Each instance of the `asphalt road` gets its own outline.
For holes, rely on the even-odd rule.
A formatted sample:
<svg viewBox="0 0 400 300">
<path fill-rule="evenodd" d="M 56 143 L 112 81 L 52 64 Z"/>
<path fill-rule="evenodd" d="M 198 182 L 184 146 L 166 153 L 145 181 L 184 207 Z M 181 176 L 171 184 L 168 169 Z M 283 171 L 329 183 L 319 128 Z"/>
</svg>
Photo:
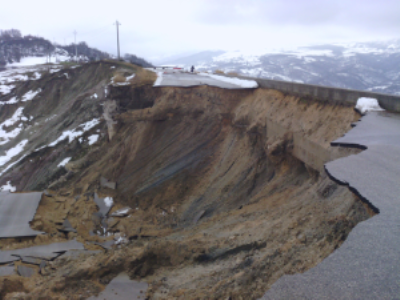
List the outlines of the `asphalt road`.
<svg viewBox="0 0 400 300">
<path fill-rule="evenodd" d="M 31 236 L 35 236 L 42 233 L 42 232 L 32 230 L 29 225 L 29 222 L 33 219 L 42 196 L 42 192 L 24 193 L 18 193 L 0 192 L 0 238 L 22 237 Z"/>
<path fill-rule="evenodd" d="M 333 142 L 334 145 L 367 147 L 367 149 L 359 154 L 339 159 L 326 164 L 327 173 L 341 183 L 349 183 L 350 187 L 381 213 L 357 225 L 352 231 L 342 246 L 317 266 L 302 274 L 286 275 L 280 278 L 261 299 L 360 299 L 400 299 L 400 115 L 383 112 L 370 112 L 348 133 L 343 137 Z"/>
<path fill-rule="evenodd" d="M 206 76 L 188 73 L 168 73 L 166 74 L 162 74 L 161 83 L 157 86 L 175 86 L 186 87 L 202 85 L 206 85 L 218 87 L 228 89 L 242 89 L 243 87 L 237 84 L 230 83 L 219 80 Z"/>
</svg>

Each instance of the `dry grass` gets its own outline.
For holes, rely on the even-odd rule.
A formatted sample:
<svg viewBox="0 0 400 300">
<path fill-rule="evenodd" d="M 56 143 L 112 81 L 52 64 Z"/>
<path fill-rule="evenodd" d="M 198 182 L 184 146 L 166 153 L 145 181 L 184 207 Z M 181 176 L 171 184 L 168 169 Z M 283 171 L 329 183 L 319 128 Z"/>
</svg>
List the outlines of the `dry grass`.
<svg viewBox="0 0 400 300">
<path fill-rule="evenodd" d="M 228 72 L 227 75 L 230 76 L 238 76 L 240 75 L 236 72 Z"/>
<path fill-rule="evenodd" d="M 225 74 L 224 71 L 220 70 L 215 70 L 215 72 L 213 73 L 218 74 Z"/>
<path fill-rule="evenodd" d="M 113 78 L 113 82 L 116 83 L 121 83 L 126 81 L 126 79 L 122 74 L 118 73 L 116 73 Z"/>
<path fill-rule="evenodd" d="M 140 68 L 137 71 L 135 76 L 131 82 L 136 86 L 141 85 L 145 85 L 149 84 L 153 85 L 157 77 L 156 73 Z"/>
</svg>

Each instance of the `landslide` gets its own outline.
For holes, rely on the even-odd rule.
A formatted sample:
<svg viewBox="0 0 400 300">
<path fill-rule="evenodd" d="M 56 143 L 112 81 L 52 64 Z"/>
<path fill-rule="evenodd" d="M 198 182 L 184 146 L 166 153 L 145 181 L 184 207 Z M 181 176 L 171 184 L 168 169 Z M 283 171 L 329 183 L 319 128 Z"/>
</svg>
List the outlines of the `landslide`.
<svg viewBox="0 0 400 300">
<path fill-rule="evenodd" d="M 120 272 L 127 271 L 133 279 L 146 281 L 151 285 L 146 295 L 151 299 L 257 299 L 282 275 L 303 272 L 319 263 L 341 245 L 355 225 L 371 216 L 367 207 L 345 187 L 337 185 L 322 172 L 312 169 L 292 155 L 293 143 L 292 132 L 300 132 L 308 139 L 329 150 L 329 142 L 344 134 L 359 117 L 351 107 L 319 102 L 286 95 L 274 90 L 227 90 L 205 86 L 189 88 L 165 87 L 154 87 L 146 80 L 138 80 L 127 86 L 109 86 L 109 94 L 93 103 L 93 111 L 102 110 L 104 117 L 96 129 L 104 135 L 98 142 L 82 151 L 79 145 L 69 146 L 73 159 L 66 166 L 68 175 L 59 180 L 56 175 L 46 183 L 52 196 L 44 196 L 32 225 L 34 229 L 47 231 L 50 235 L 23 243 L 47 243 L 53 240 L 77 238 L 91 249 L 101 249 L 88 242 L 107 240 L 115 236 L 127 237 L 127 242 L 103 253 L 57 259 L 45 276 L 38 275 L 23 281 L 25 292 L 20 295 L 21 299 L 82 299 L 98 292 Z M 101 197 L 112 196 L 115 204 L 111 212 L 128 205 L 133 209 L 129 216 L 111 221 L 107 236 L 89 235 L 90 231 L 100 229 L 92 214 L 98 210 L 93 202 L 94 192 Z M 57 224 L 66 216 L 78 233 L 65 236 L 57 231 Z M 267 124 L 277 124 L 285 129 L 286 133 L 280 136 L 268 135 Z M 21 176 L 30 177 L 32 171 L 26 167 L 28 161 L 24 160 L 17 166 Z M 116 189 L 110 189 L 100 184 L 100 177 L 116 182 Z M 45 163 L 37 169 L 44 171 L 50 168 Z M 41 152 L 41 156 L 48 157 L 48 152 Z M 46 148 L 41 151 L 59 151 Z M 22 187 L 29 190 L 28 183 Z"/>
</svg>

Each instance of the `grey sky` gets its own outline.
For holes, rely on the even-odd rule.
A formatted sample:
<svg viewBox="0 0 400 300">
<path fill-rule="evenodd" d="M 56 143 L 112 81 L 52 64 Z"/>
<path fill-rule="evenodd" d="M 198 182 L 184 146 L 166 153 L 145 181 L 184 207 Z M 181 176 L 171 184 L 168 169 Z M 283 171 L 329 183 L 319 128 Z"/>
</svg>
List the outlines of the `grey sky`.
<svg viewBox="0 0 400 300">
<path fill-rule="evenodd" d="M 73 42 L 73 29 L 78 30 L 77 41 L 85 40 L 90 45 L 111 53 L 116 53 L 116 38 L 114 22 L 117 18 L 122 24 L 120 28 L 121 40 L 121 52 L 133 53 L 151 60 L 156 57 L 188 52 L 214 49 L 253 51 L 262 53 L 266 49 L 278 49 L 297 46 L 335 42 L 365 41 L 400 38 L 400 0 L 281 0 L 132 0 L 128 1 L 74 0 L 67 1 L 19 0 L 3 2 L 0 7 L 0 29 L 18 28 L 25 34 L 39 35 L 62 44 Z"/>
</svg>

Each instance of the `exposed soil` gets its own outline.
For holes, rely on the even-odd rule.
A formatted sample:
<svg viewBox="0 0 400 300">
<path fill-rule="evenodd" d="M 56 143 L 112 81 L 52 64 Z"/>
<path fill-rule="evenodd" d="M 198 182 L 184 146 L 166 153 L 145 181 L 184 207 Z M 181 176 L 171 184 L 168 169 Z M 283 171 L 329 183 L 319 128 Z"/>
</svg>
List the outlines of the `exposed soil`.
<svg viewBox="0 0 400 300">
<path fill-rule="evenodd" d="M 18 188 L 25 190 L 43 186 L 43 180 L 31 178 L 33 168 L 37 174 L 48 174 L 46 183 L 52 196 L 44 196 L 32 224 L 33 229 L 49 232 L 45 236 L 24 240 L 1 240 L 0 245 L 4 250 L 76 238 L 91 250 L 103 249 L 90 243 L 112 239 L 116 236 L 126 237 L 126 243 L 98 254 L 83 254 L 77 257 L 60 257 L 48 266 L 44 274 L 22 279 L 16 275 L 0 278 L 0 294 L 6 299 L 84 299 L 101 291 L 119 272 L 126 271 L 133 278 L 148 282 L 150 286 L 146 296 L 150 299 L 254 299 L 260 297 L 282 275 L 303 272 L 319 263 L 341 245 L 353 227 L 374 214 L 347 188 L 332 182 L 325 174 L 311 168 L 292 156 L 293 141 L 290 132 L 302 132 L 308 139 L 328 150 L 330 142 L 344 134 L 359 117 L 353 108 L 292 97 L 273 90 L 226 90 L 206 86 L 190 88 L 155 88 L 151 86 L 151 75 L 140 69 L 131 86 L 109 87 L 109 95 L 92 103 L 91 116 L 96 117 L 102 112 L 105 101 L 115 101 L 116 106 L 107 113 L 113 122 L 102 121 L 94 130 L 103 136 L 98 142 L 90 146 L 76 142 L 60 144 L 53 148 L 44 148 L 36 161 L 30 155 L 12 170 L 8 178 L 28 178 Z M 132 209 L 130 216 L 109 218 L 107 230 L 111 236 L 89 235 L 102 229 L 101 222 L 92 216 L 98 210 L 93 200 L 95 192 L 101 197 L 112 196 L 115 204 L 111 212 L 129 205 Z M 73 158 L 61 172 L 49 156 L 68 150 Z M 267 135 L 267 122 L 275 123 L 287 130 L 285 135 L 277 137 Z M 66 235 L 58 230 L 66 217 L 78 232 Z M 100 185 L 100 176 L 116 182 L 118 188 L 114 190 Z M 61 97 L 60 102 L 74 100 Z M 110 127 L 114 135 L 110 139 Z"/>
</svg>

